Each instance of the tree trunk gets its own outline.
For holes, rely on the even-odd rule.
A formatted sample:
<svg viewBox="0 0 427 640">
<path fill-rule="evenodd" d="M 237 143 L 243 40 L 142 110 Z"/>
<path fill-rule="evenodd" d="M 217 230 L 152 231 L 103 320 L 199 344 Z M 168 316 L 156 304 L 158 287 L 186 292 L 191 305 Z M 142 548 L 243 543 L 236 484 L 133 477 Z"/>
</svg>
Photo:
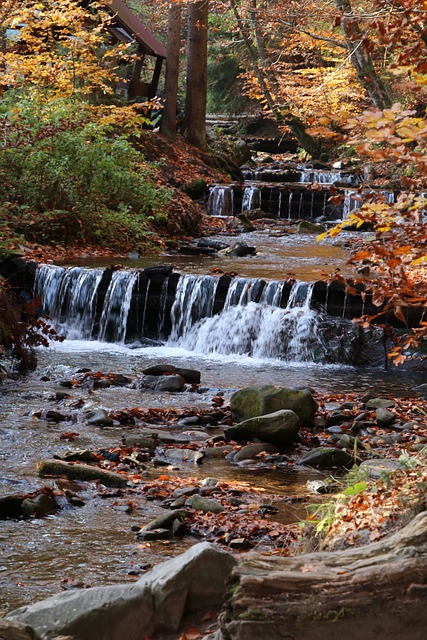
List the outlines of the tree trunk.
<svg viewBox="0 0 427 640">
<path fill-rule="evenodd" d="M 207 40 L 208 18 L 209 0 L 197 0 L 189 4 L 188 23 L 187 68 L 186 93 L 184 128 L 185 136 L 189 142 L 202 149 L 206 149 L 206 104 L 207 82 Z"/>
<path fill-rule="evenodd" d="M 179 65 L 179 60 L 181 37 L 181 18 L 182 6 L 173 2 L 169 2 L 168 11 L 167 55 L 165 85 L 165 102 L 160 127 L 160 131 L 173 141 L 176 137 L 177 92 L 178 90 Z"/>
<path fill-rule="evenodd" d="M 425 616 L 427 589 L 427 511 L 423 511 L 398 532 L 378 542 L 342 551 L 320 552 L 285 558 L 250 553 L 243 557 L 232 573 L 229 599 L 221 618 L 221 629 L 224 640 L 258 640 L 264 638 L 270 640 L 358 640 L 424 640 L 426 633 Z"/>
<path fill-rule="evenodd" d="M 336 7 L 341 13 L 341 24 L 352 63 L 356 71 L 360 84 L 366 91 L 374 106 L 381 110 L 390 107 L 393 102 L 386 85 L 376 70 L 371 57 L 367 49 L 364 35 L 361 31 L 357 23 L 357 18 L 353 13 L 351 4 L 351 0 L 334 0 Z"/>
</svg>

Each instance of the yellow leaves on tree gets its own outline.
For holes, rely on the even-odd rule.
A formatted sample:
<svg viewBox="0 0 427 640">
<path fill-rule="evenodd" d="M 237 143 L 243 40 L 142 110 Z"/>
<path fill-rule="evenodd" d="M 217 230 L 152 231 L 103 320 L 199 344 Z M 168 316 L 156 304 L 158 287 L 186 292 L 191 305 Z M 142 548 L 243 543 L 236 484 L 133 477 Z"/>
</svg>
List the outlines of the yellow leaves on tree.
<svg viewBox="0 0 427 640">
<path fill-rule="evenodd" d="M 112 94 L 119 78 L 120 64 L 131 54 L 128 45 L 112 44 L 107 28 L 110 19 L 107 13 L 102 10 L 102 3 L 92 2 L 86 10 L 82 3 L 69 0 L 58 2 L 47 0 L 43 2 L 17 2 L 9 1 L 9 11 L 3 17 L 2 27 L 5 31 L 5 46 L 0 55 L 0 85 L 11 88 L 19 88 L 23 87 L 43 92 L 46 97 L 66 97 L 78 94 L 99 102 L 103 100 L 103 96 Z"/>
</svg>

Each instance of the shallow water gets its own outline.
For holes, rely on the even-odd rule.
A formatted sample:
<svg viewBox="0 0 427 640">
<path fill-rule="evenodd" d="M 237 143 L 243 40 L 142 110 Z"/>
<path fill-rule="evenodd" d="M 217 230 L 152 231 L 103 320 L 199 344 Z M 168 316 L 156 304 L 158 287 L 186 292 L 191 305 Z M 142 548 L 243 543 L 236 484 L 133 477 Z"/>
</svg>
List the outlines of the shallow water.
<svg viewBox="0 0 427 640">
<path fill-rule="evenodd" d="M 257 255 L 240 258 L 212 256 L 187 256 L 175 253 L 142 256 L 138 259 L 121 258 L 117 262 L 128 268 L 143 268 L 155 265 L 173 264 L 177 271 L 195 274 L 209 274 L 211 269 L 220 269 L 225 272 L 234 272 L 243 277 L 260 277 L 273 280 L 283 280 L 291 276 L 304 281 L 311 281 L 319 279 L 322 273 L 330 274 L 338 267 L 343 275 L 352 275 L 352 269 L 345 264 L 350 254 L 343 246 L 354 234 L 342 233 L 338 240 L 326 239 L 320 243 L 316 242 L 316 235 L 312 234 L 303 235 L 289 234 L 280 235 L 280 231 L 267 230 L 235 235 L 219 235 L 212 238 L 230 244 L 237 242 L 244 242 L 257 248 Z M 112 262 L 111 258 L 97 258 L 87 257 L 62 262 L 64 266 L 74 265 L 90 267 L 108 267 Z"/>
<path fill-rule="evenodd" d="M 255 384 L 272 384 L 290 386 L 310 386 L 319 391 L 363 391 L 374 388 L 378 393 L 405 393 L 419 381 L 416 376 L 376 370 L 358 371 L 350 367 L 299 366 L 276 361 L 260 361 L 245 357 L 206 356 L 164 347 L 131 349 L 123 346 L 79 341 L 65 341 L 39 353 L 39 369 L 22 381 L 5 383 L 1 388 L 0 427 L 1 495 L 30 492 L 51 482 L 37 477 L 36 465 L 41 459 L 63 454 L 69 449 L 109 447 L 120 443 L 124 428 L 90 428 L 83 416 L 83 410 L 95 407 L 115 408 L 164 406 L 210 408 L 212 396 L 219 390 L 223 390 L 226 400 L 234 389 Z M 45 597 L 60 590 L 60 580 L 71 578 L 93 586 L 137 579 L 127 574 L 139 565 L 154 564 L 179 553 L 198 540 L 188 537 L 178 540 L 139 544 L 130 529 L 132 525 L 142 525 L 161 513 L 161 506 L 141 500 L 138 507 L 128 514 L 115 510 L 114 500 L 98 498 L 94 489 L 90 487 L 83 496 L 87 498 L 85 506 L 61 511 L 55 515 L 32 521 L 1 521 L 0 526 L 0 608 L 7 610 Z M 37 409 L 54 408 L 67 413 L 66 403 L 56 403 L 53 394 L 62 378 L 68 378 L 81 367 L 138 377 L 146 366 L 160 362 L 199 368 L 202 373 L 202 384 L 207 390 L 203 393 L 161 394 L 125 388 L 112 388 L 90 392 L 86 389 L 73 389 L 70 404 L 81 398 L 85 405 L 79 410 L 68 409 L 77 421 L 49 424 L 32 416 Z M 316 471 L 299 472 L 271 471 L 236 467 L 223 460 L 209 460 L 198 466 L 183 463 L 180 470 L 166 474 L 203 477 L 213 476 L 223 480 L 245 482 L 277 495 L 306 495 L 306 481 L 320 476 Z M 291 505 L 279 504 L 278 520 L 290 522 L 302 517 L 302 512 Z M 74 431 L 80 434 L 72 444 L 59 438 L 64 431 Z"/>
</svg>

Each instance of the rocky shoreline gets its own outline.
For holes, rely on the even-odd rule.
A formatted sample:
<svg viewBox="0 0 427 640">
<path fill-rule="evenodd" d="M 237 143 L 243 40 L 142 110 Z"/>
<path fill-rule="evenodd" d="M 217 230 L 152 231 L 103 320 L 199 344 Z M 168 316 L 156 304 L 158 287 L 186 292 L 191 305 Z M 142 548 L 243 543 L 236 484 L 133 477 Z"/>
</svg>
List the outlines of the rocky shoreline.
<svg viewBox="0 0 427 640">
<path fill-rule="evenodd" d="M 83 409 L 72 393 L 81 389 L 90 394 L 96 390 L 130 386 L 142 393 L 147 389 L 158 394 L 196 394 L 201 388 L 200 372 L 166 365 L 146 369 L 140 378 L 88 370 L 77 371 L 72 378 L 63 379 L 47 407 L 33 412 L 36 418 L 67 429 L 63 434 L 70 446 L 65 455 L 39 461 L 38 474 L 50 483 L 29 495 L 9 495 L 0 500 L 2 518 L 38 518 L 64 508 L 81 508 L 87 499 L 83 487 L 94 482 L 98 494 L 124 512 L 147 500 L 158 504 L 163 514 L 134 528 L 135 541 L 172 540 L 188 535 L 217 544 L 214 548 L 201 542 L 181 557 L 184 566 L 192 553 L 225 553 L 231 567 L 239 557 L 236 573 L 243 579 L 246 551 L 255 548 L 270 557 L 287 557 L 301 551 L 304 539 L 330 549 L 360 547 L 400 535 L 399 528 L 417 512 L 425 510 L 426 476 L 425 451 L 427 443 L 425 388 L 419 388 L 413 398 L 375 397 L 374 393 L 321 396 L 312 390 L 279 388 L 270 385 L 237 390 L 226 407 L 221 391 L 212 397 L 210 410 L 153 409 L 134 407 L 108 411 L 100 407 L 83 415 L 94 429 L 120 428 L 123 432 L 122 445 L 100 450 L 74 448 L 73 441 L 79 436 L 69 428 Z M 287 497 L 262 494 L 247 486 L 210 477 L 180 477 L 179 468 L 191 465 L 202 469 L 204 460 L 225 459 L 230 466 L 277 470 L 322 469 L 316 488 L 297 500 L 304 506 L 332 493 L 345 494 L 345 471 L 355 466 L 362 471 L 353 486 L 362 480 L 363 488 L 337 504 L 333 537 L 315 536 L 321 517 L 309 517 L 305 535 L 301 540 L 301 527 L 277 521 L 277 505 Z M 85 606 L 90 620 L 106 608 L 113 619 L 121 616 L 115 605 L 121 586 L 87 588 L 72 597 L 66 593 L 13 612 L 1 621 L 0 636 L 10 640 L 37 638 L 10 626 L 13 619 L 31 625 L 43 640 L 63 634 L 82 640 L 86 638 L 80 617 L 60 624 L 45 631 L 46 617 L 52 618 L 50 607 L 73 601 L 73 611 Z M 184 606 L 172 625 L 138 620 L 138 633 L 158 638 L 179 628 L 186 611 Z M 242 631 L 242 625 L 223 623 L 224 638 L 255 638 L 259 630 Z M 391 487 L 397 474 L 402 500 L 394 496 L 386 500 L 387 482 Z M 383 497 L 373 508 L 369 501 L 376 499 L 374 489 L 367 487 L 370 481 L 376 482 Z M 123 638 L 122 626 L 117 633 L 108 627 L 99 638 Z M 139 582 L 153 584 L 158 567 L 140 577 Z M 176 568 L 180 582 L 181 560 L 164 571 L 171 577 Z M 222 573 L 221 585 L 214 598 L 222 602 L 225 577 Z M 196 574 L 202 581 L 206 566 L 201 558 Z M 418 474 L 417 496 L 410 474 L 412 467 Z M 100 592 L 102 604 L 94 603 L 87 594 Z M 40 612 L 42 622 L 34 623 L 33 611 Z M 344 517 L 339 515 L 342 508 L 348 508 Z M 405 495 L 404 483 L 412 487 Z M 167 475 L 173 468 L 179 475 Z M 418 639 L 417 634 L 401 637 Z M 205 611 L 212 605 L 202 603 Z M 271 638 L 280 637 L 275 630 Z"/>
</svg>

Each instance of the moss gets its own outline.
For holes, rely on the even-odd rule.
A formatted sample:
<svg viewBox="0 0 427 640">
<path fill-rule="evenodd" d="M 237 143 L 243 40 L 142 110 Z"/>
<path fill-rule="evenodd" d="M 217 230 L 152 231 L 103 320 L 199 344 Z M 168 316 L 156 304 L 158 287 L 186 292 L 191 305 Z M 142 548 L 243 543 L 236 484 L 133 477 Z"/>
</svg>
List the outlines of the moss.
<svg viewBox="0 0 427 640">
<path fill-rule="evenodd" d="M 268 620 L 268 616 L 266 612 L 260 609 L 255 608 L 250 606 L 245 612 L 240 614 L 239 617 L 240 619 L 248 621 L 256 621 L 260 622 Z"/>
</svg>

